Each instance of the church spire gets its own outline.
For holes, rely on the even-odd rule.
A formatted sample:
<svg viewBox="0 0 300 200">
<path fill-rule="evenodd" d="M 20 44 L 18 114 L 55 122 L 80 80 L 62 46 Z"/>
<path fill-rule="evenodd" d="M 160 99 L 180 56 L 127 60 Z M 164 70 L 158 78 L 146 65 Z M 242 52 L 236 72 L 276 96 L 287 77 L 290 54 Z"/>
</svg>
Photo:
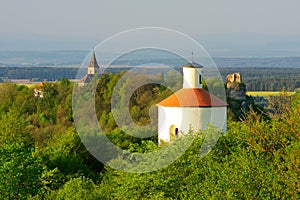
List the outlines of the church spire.
<svg viewBox="0 0 300 200">
<path fill-rule="evenodd" d="M 94 49 L 93 49 L 91 58 L 88 68 L 88 74 L 97 74 L 99 71 L 99 66 L 97 62 L 97 59 L 96 58 Z"/>
</svg>

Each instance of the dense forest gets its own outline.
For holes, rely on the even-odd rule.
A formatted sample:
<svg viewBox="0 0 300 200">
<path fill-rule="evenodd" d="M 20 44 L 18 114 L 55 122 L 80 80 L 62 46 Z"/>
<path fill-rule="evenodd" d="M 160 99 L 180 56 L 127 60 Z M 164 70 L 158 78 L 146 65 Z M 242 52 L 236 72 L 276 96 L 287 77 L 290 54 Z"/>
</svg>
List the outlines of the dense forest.
<svg viewBox="0 0 300 200">
<path fill-rule="evenodd" d="M 204 140 L 214 133 L 220 131 L 212 126 L 202 132 L 192 132 L 186 137 L 193 137 L 193 142 L 189 148 L 183 155 L 170 165 L 159 170 L 147 173 L 130 173 L 118 171 L 102 164 L 89 153 L 84 146 L 75 128 L 72 110 L 72 95 L 74 83 L 64 78 L 59 82 L 46 83 L 42 86 L 43 98 L 34 96 L 34 88 L 4 82 L 0 86 L 0 199 L 300 199 L 300 91 L 291 97 L 283 95 L 273 101 L 269 101 L 268 112 L 249 104 L 248 108 L 241 111 L 239 102 L 229 99 L 228 125 L 226 135 L 220 132 L 221 136 L 212 151 L 204 158 L 199 158 L 199 148 Z M 100 78 L 96 90 L 96 110 L 98 121 L 108 138 L 121 148 L 133 152 L 152 152 L 162 148 L 157 145 L 157 136 L 144 139 L 126 135 L 116 124 L 111 112 L 111 97 L 114 87 L 124 72 L 119 73 L 107 73 Z M 150 84 L 141 87 L 136 90 L 130 100 L 130 114 L 136 123 L 145 124 L 149 123 L 149 107 L 170 94 L 170 90 L 159 85 Z M 120 162 L 119 158 L 114 158 L 111 163 L 123 164 L 126 169 L 132 167 Z M 174 142 L 185 142 L 178 137 Z M 154 163 L 158 158 L 153 158 Z"/>
<path fill-rule="evenodd" d="M 288 91 L 293 91 L 300 87 L 300 68 L 279 68 L 265 67 L 267 68 L 259 67 L 223 67 L 219 69 L 224 81 L 226 80 L 226 76 L 232 73 L 239 72 L 242 76 L 243 81 L 246 85 L 248 91 L 280 91 L 284 89 Z M 0 82 L 4 80 L 17 79 L 28 79 L 34 81 L 53 81 L 60 80 L 63 78 L 71 79 L 75 79 L 79 68 L 47 67 L 0 67 Z M 127 70 L 129 68 L 111 68 L 106 71 L 116 74 L 123 70 Z M 163 70 L 161 69 L 153 69 L 155 74 Z M 81 69 L 80 72 L 85 73 L 86 69 Z M 180 72 L 181 68 L 176 69 Z"/>
<path fill-rule="evenodd" d="M 249 67 L 245 68 L 241 67 L 239 68 L 221 68 L 220 71 L 224 79 L 228 73 L 229 74 L 235 72 L 239 72 L 242 76 L 242 80 L 246 85 L 248 91 L 280 91 L 282 90 L 293 91 L 298 88 L 300 88 L 300 68 L 273 68 Z"/>
</svg>

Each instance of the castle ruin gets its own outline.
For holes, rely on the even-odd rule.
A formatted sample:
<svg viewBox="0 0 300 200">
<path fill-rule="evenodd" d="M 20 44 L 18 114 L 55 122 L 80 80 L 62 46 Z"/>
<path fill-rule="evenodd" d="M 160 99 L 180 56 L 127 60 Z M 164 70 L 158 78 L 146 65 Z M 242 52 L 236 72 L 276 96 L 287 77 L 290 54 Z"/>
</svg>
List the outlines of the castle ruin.
<svg viewBox="0 0 300 200">
<path fill-rule="evenodd" d="M 233 99 L 236 100 L 245 100 L 246 98 L 246 87 L 242 80 L 240 73 L 234 73 L 232 74 L 228 74 L 226 79 L 226 83 L 227 95 L 228 97 Z"/>
</svg>

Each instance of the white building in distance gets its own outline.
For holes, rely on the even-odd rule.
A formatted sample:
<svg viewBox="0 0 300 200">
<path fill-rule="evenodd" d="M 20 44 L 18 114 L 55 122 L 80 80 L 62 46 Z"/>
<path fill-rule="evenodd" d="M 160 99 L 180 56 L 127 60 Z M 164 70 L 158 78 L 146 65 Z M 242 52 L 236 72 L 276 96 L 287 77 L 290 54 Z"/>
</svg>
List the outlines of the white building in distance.
<svg viewBox="0 0 300 200">
<path fill-rule="evenodd" d="M 182 136 L 186 134 L 191 130 L 197 131 L 201 130 L 205 130 L 210 123 L 219 128 L 225 132 L 227 122 L 226 117 L 227 107 L 227 103 L 202 88 L 202 72 L 203 66 L 195 62 L 191 62 L 183 66 L 183 88 L 157 104 L 158 108 L 158 135 L 159 143 L 164 142 L 170 142 L 173 138 Z"/>
</svg>

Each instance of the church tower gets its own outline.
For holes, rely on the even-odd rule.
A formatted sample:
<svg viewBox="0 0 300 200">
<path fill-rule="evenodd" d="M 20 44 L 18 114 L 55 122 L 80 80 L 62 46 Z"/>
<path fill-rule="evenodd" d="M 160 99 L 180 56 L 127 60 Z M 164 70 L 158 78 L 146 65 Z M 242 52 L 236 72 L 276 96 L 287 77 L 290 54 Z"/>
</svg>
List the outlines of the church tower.
<svg viewBox="0 0 300 200">
<path fill-rule="evenodd" d="M 202 70 L 203 66 L 195 62 L 190 62 L 192 63 L 188 63 L 183 66 L 183 78 L 184 76 L 183 84 L 183 88 L 202 88 Z"/>
<path fill-rule="evenodd" d="M 87 74 L 83 77 L 82 78 L 79 82 L 79 86 L 83 86 L 91 82 L 94 77 L 94 76 L 99 74 L 100 68 L 97 62 L 95 54 L 95 51 L 93 50 L 89 65 L 87 66 L 88 70 Z"/>
<path fill-rule="evenodd" d="M 99 73 L 99 66 L 96 59 L 95 52 L 94 50 L 92 53 L 92 54 L 90 62 L 88 68 L 88 74 L 94 74 L 92 75 L 97 74 Z"/>
</svg>

